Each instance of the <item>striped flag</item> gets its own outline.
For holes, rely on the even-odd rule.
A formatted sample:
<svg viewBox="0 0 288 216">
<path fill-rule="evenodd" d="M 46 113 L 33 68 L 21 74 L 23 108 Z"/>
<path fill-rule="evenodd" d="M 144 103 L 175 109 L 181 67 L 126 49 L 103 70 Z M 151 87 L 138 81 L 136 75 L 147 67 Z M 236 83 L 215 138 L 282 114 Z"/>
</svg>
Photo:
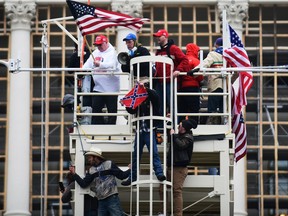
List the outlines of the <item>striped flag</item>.
<svg viewBox="0 0 288 216">
<path fill-rule="evenodd" d="M 235 140 L 236 144 L 235 149 L 235 153 L 234 157 L 236 162 L 237 162 L 246 155 L 247 151 L 247 140 L 246 127 L 242 113 L 239 114 L 235 115 L 234 114 L 232 121 L 233 128 L 232 129 L 233 133 L 235 133 Z"/>
<path fill-rule="evenodd" d="M 151 21 L 146 18 L 134 18 L 128 15 L 110 11 L 105 10 L 100 8 L 96 8 L 92 6 L 85 4 L 69 0 L 66 0 L 70 10 L 83 36 L 94 33 L 106 28 L 116 26 L 123 26 L 131 29 L 135 31 L 139 31 L 144 23 Z"/>
<path fill-rule="evenodd" d="M 236 162 L 237 162 L 246 155 L 247 151 L 247 138 L 246 127 L 242 113 L 242 112 L 239 114 L 234 114 L 232 118 L 232 131 L 235 135 L 235 153 L 234 157 Z M 233 85 L 232 88 L 231 96 L 232 100 L 232 113 L 234 113 L 235 109 L 235 103 L 236 105 L 235 96 L 235 91 Z"/>
<path fill-rule="evenodd" d="M 145 89 L 144 85 L 137 83 L 134 88 L 129 91 L 120 101 L 120 103 L 126 107 L 134 109 L 138 107 L 141 103 L 145 101 L 148 96 L 147 90 Z"/>
<path fill-rule="evenodd" d="M 235 135 L 235 161 L 237 162 L 246 155 L 247 151 L 247 136 L 246 127 L 243 116 L 242 111 L 243 106 L 247 105 L 246 95 L 253 83 L 253 76 L 252 72 L 242 71 L 239 74 L 239 78 L 233 83 L 232 88 L 231 94 L 232 112 L 233 117 L 232 118 L 232 131 Z M 226 60 L 228 65 L 232 67 L 242 67 L 240 68 L 250 67 L 250 62 L 246 51 L 239 37 L 229 24 L 229 33 L 231 45 L 231 47 L 223 50 L 223 56 Z M 239 88 L 235 91 L 236 87 Z"/>
<path fill-rule="evenodd" d="M 234 31 L 230 25 L 229 26 L 230 37 L 231 47 L 223 50 L 223 56 L 226 60 L 228 65 L 234 67 L 250 67 L 250 62 L 246 51 L 239 37 L 235 31 Z M 238 92 L 235 97 L 236 104 L 235 105 L 235 114 L 240 114 L 243 106 L 247 105 L 247 102 L 246 95 L 253 83 L 253 76 L 252 72 L 242 71 L 243 72 L 239 72 L 239 85 Z"/>
</svg>

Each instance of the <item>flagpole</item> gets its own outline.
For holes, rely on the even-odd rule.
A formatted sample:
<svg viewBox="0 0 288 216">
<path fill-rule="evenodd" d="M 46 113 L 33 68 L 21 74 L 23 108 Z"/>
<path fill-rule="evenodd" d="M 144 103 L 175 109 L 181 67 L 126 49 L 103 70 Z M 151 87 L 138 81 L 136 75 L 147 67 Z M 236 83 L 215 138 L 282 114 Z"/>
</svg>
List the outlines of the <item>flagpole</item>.
<svg viewBox="0 0 288 216">
<path fill-rule="evenodd" d="M 228 42 L 227 25 L 227 19 L 226 10 L 223 10 L 222 15 L 222 36 L 223 46 L 223 50 L 228 47 Z M 223 92 L 227 93 L 227 86 L 230 90 L 231 88 L 229 81 L 232 79 L 227 79 L 228 75 L 224 75 L 226 71 L 227 70 L 223 71 L 224 70 L 220 71 L 223 72 L 224 79 L 223 80 Z M 223 98 L 223 110 L 227 111 L 227 101 L 230 101 L 231 97 L 229 95 L 227 100 L 227 96 L 224 95 Z M 223 59 L 223 68 L 227 69 L 227 63 L 225 58 L 221 58 Z M 231 129 L 231 115 L 229 115 L 228 119 L 228 123 Z M 228 111 L 232 110 L 231 109 L 231 103 L 228 103 Z"/>
<path fill-rule="evenodd" d="M 246 157 L 241 158 L 236 164 L 236 160 L 234 163 L 234 216 L 247 216 L 246 194 L 247 189 L 246 178 Z M 238 92 L 237 87 L 239 88 L 239 77 L 234 81 L 233 86 L 236 92 Z M 237 33 L 240 38 L 242 38 L 242 31 L 238 30 Z"/>
<path fill-rule="evenodd" d="M 234 216 L 245 216 L 247 215 L 246 196 L 246 178 L 245 171 L 246 157 L 244 157 L 236 163 L 235 161 L 234 164 L 234 207 L 233 212 L 234 210 Z M 222 17 L 222 24 L 223 50 L 224 50 L 231 47 L 230 34 L 226 17 L 226 10 L 223 10 Z M 224 84 L 223 89 L 224 92 L 226 92 L 225 89 L 228 86 L 230 93 L 230 94 L 228 98 L 229 103 L 228 101 L 229 106 L 228 109 L 230 113 L 229 118 L 229 124 L 232 129 L 232 117 L 231 102 L 232 102 L 231 98 L 232 82 L 227 85 Z M 225 58 L 223 58 L 223 66 L 225 69 L 227 63 Z M 225 102 L 228 100 L 224 100 L 224 106 L 223 105 L 224 110 L 226 110 L 227 104 L 225 104 Z M 236 81 L 235 81 L 233 85 L 240 83 Z M 231 82 L 231 79 L 227 79 L 230 81 L 228 82 Z"/>
<path fill-rule="evenodd" d="M 92 55 L 93 61 L 95 61 L 95 59 L 93 55 L 91 54 L 93 53 L 91 48 L 86 39 L 86 37 L 83 37 L 84 41 L 84 42 L 87 46 L 89 50 L 90 54 L 91 57 Z"/>
<path fill-rule="evenodd" d="M 235 194 L 234 201 L 234 215 L 237 216 L 244 216 L 248 215 L 247 212 L 246 191 L 247 191 L 246 176 L 246 167 L 247 161 L 245 155 L 246 155 L 247 147 L 247 140 L 246 127 L 245 123 L 240 121 L 241 116 L 239 120 L 237 117 L 237 122 L 235 126 L 237 125 L 237 128 L 241 127 L 241 131 L 244 133 L 243 136 L 246 136 L 245 146 L 241 149 L 246 151 L 242 153 L 244 157 L 239 159 L 240 160 L 234 162 L 234 192 L 235 190 L 234 196 Z M 239 77 L 234 81 L 233 86 L 237 95 L 237 97 L 242 96 L 238 94 L 246 94 L 246 92 L 240 92 L 239 89 L 243 87 L 243 83 L 240 83 L 240 77 Z M 242 31 L 240 30 L 239 29 L 236 33 L 238 36 L 241 41 L 242 35 Z M 238 139 L 234 141 L 238 146 L 239 139 Z M 243 110 L 243 108 L 241 112 L 245 112 Z M 233 30 L 233 26 L 231 26 L 232 28 Z M 237 152 L 239 153 L 239 149 Z"/>
<path fill-rule="evenodd" d="M 231 75 L 227 75 L 227 62 L 225 58 L 223 57 L 222 56 L 223 62 L 223 68 L 226 70 L 221 70 L 221 71 L 223 78 L 223 92 L 226 93 L 226 92 L 230 93 L 228 96 L 228 99 L 226 95 L 223 96 L 223 108 L 224 112 L 228 112 L 229 113 L 228 118 L 229 131 L 231 134 L 232 130 L 232 124 L 231 111 Z M 227 17 L 226 10 L 223 10 L 222 13 L 222 35 L 223 47 L 223 51 L 228 48 L 228 45 L 230 48 L 230 41 L 228 37 L 227 30 L 227 25 L 228 27 L 227 21 Z M 236 192 L 234 190 L 234 193 L 230 193 L 230 196 L 228 195 L 230 200 L 234 200 L 234 197 L 230 197 L 231 196 L 235 195 Z M 235 208 L 235 201 L 234 203 L 234 208 L 230 209 L 230 215 Z M 229 187 L 228 184 L 227 187 Z M 234 168 L 235 170 L 235 165 Z"/>
<path fill-rule="evenodd" d="M 85 45 L 88 44 L 86 40 L 86 36 L 87 35 L 83 36 L 84 42 L 81 47 L 82 51 L 81 50 L 80 64 L 80 68 L 82 68 L 84 64 L 84 54 L 85 50 L 83 49 L 85 49 Z M 88 3 L 86 4 L 90 5 L 90 0 L 88 0 Z M 90 50 L 90 46 L 89 48 L 90 54 L 92 54 L 91 49 Z M 93 55 L 92 55 L 93 59 L 94 61 L 94 59 Z"/>
</svg>

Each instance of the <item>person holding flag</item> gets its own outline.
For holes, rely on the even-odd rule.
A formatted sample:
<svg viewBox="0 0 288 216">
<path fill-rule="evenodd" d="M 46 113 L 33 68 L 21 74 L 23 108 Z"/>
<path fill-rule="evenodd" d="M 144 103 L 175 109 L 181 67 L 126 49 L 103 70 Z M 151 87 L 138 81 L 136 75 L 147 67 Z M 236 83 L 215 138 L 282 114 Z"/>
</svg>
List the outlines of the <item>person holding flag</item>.
<svg viewBox="0 0 288 216">
<path fill-rule="evenodd" d="M 140 128 L 136 128 L 136 133 L 134 143 L 134 150 L 132 156 L 131 174 L 129 178 L 121 183 L 124 186 L 129 186 L 132 182 L 137 180 L 137 171 L 139 167 L 139 164 L 137 164 L 137 136 L 139 133 L 139 160 L 140 162 L 143 151 L 144 146 L 146 145 L 150 153 L 151 147 L 153 150 L 153 167 L 156 176 L 159 181 L 163 181 L 166 180 L 163 170 L 158 152 L 156 137 L 156 131 L 159 121 L 157 120 L 153 120 L 152 126 L 154 127 L 150 128 L 150 120 L 146 120 L 142 119 L 139 123 Z M 150 116 L 160 116 L 159 106 L 160 100 L 159 96 L 155 90 L 148 88 L 148 80 L 145 80 L 141 83 L 137 83 L 135 87 L 121 100 L 121 104 L 125 106 L 128 113 L 135 115 L 139 114 L 139 117 Z M 152 143 L 150 143 L 150 133 L 152 133 Z M 152 106 L 153 113 L 150 113 L 150 108 L 151 104 Z"/>
<path fill-rule="evenodd" d="M 72 15 L 73 16 L 80 31 L 83 36 L 99 32 L 101 30 L 108 28 L 117 26 L 121 26 L 126 27 L 136 32 L 137 32 L 142 28 L 143 24 L 150 21 L 149 19 L 145 18 L 135 18 L 128 15 L 112 11 L 109 11 L 76 1 L 70 0 L 65 0 L 68 6 Z M 97 37 L 95 43 L 98 49 L 93 52 L 93 56 L 88 59 L 83 68 L 98 68 L 105 69 L 105 67 L 111 68 L 111 65 L 107 66 L 107 65 L 103 60 L 102 54 L 105 54 L 113 48 L 105 36 Z M 103 96 L 99 96 L 97 97 L 93 97 L 92 102 L 92 112 L 101 112 L 104 105 L 106 104 L 108 111 L 113 113 L 117 111 L 117 96 L 109 96 L 110 98 Z M 110 92 L 118 92 L 120 89 L 120 84 L 119 77 L 112 75 L 114 76 L 110 76 L 112 82 L 110 83 L 106 82 L 109 80 L 102 79 L 98 80 L 93 89 L 94 92 Z M 99 116 L 93 116 L 92 120 L 92 124 L 104 124 L 104 118 Z M 108 124 L 116 124 L 117 116 L 108 116 Z M 105 57 L 105 61 L 113 62 L 115 58 L 107 58 Z M 120 66 L 117 65 L 114 69 L 116 69 L 116 72 L 120 72 Z M 99 54 L 101 55 L 94 60 L 94 54 Z M 96 76 L 93 76 L 93 80 L 95 81 Z M 116 55 L 116 60 L 118 64 L 118 62 Z M 97 100 L 96 104 L 94 102 Z"/>
<path fill-rule="evenodd" d="M 88 59 L 83 66 L 83 68 L 89 68 L 96 69 L 93 73 L 93 79 L 94 83 L 93 92 L 102 93 L 112 93 L 120 91 L 120 79 L 119 75 L 109 74 L 111 73 L 103 74 L 96 74 L 106 72 L 110 70 L 116 72 L 121 72 L 120 65 L 117 60 L 117 54 L 115 49 L 108 41 L 107 37 L 103 35 L 98 35 L 95 40 L 94 44 L 97 48 Z M 117 113 L 117 105 L 118 95 L 93 95 L 92 98 L 92 113 L 102 113 L 102 110 L 106 104 L 108 113 Z M 108 122 L 105 122 L 103 116 L 92 116 L 92 124 L 116 124 L 117 116 L 108 116 Z"/>
</svg>

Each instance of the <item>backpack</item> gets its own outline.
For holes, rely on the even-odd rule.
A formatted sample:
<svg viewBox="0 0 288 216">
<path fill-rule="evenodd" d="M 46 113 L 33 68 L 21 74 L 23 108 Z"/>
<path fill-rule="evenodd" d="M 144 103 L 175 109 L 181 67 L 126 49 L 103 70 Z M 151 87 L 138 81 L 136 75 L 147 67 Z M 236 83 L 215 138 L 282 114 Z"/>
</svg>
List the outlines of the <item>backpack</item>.
<svg viewBox="0 0 288 216">
<path fill-rule="evenodd" d="M 168 44 L 166 48 L 166 52 L 168 57 L 172 59 L 170 55 L 170 49 L 173 44 L 174 44 L 174 40 L 173 39 L 169 39 L 168 42 Z"/>
<path fill-rule="evenodd" d="M 170 49 L 173 44 L 174 44 L 174 40 L 172 39 L 168 39 L 168 41 L 167 45 L 165 49 L 166 49 L 167 56 L 172 59 L 170 55 Z M 157 55 L 160 50 L 157 50 L 156 55 Z M 162 50 L 162 47 L 161 48 Z"/>
</svg>

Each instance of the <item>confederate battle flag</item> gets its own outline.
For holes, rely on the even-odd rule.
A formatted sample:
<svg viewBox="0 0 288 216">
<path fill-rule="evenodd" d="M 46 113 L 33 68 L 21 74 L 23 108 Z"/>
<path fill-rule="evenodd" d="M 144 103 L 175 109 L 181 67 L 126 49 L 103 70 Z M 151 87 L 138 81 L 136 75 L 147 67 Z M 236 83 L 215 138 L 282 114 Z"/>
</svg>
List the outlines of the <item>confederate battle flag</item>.
<svg viewBox="0 0 288 216">
<path fill-rule="evenodd" d="M 120 103 L 125 106 L 125 107 L 134 109 L 138 107 L 141 103 L 145 101 L 148 96 L 147 90 L 145 89 L 144 85 L 137 83 L 135 87 L 128 92 L 121 100 L 120 98 Z"/>
</svg>

